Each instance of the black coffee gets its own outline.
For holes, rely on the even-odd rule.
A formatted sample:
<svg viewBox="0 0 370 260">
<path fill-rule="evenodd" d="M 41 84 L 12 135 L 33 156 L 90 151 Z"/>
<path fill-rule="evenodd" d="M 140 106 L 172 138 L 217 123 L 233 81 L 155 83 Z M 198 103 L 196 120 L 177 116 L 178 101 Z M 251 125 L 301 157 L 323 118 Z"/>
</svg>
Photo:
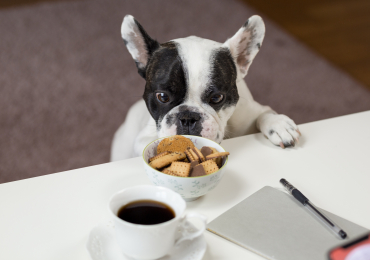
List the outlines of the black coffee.
<svg viewBox="0 0 370 260">
<path fill-rule="evenodd" d="M 165 222 L 170 220 L 174 218 L 175 214 L 172 208 L 165 204 L 160 202 L 149 200 L 141 200 L 139 201 L 135 201 L 121 207 L 118 212 L 118 217 L 125 221 L 136 224 L 149 225 L 157 224 Z"/>
</svg>

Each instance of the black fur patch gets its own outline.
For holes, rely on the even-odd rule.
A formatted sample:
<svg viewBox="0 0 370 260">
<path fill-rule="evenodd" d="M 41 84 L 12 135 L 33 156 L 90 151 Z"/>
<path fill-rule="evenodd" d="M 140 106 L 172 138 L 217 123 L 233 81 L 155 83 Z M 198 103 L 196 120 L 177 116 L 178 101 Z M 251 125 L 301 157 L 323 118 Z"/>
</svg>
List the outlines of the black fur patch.
<svg viewBox="0 0 370 260">
<path fill-rule="evenodd" d="M 217 111 L 230 106 L 234 105 L 238 102 L 239 98 L 238 92 L 236 84 L 237 70 L 229 49 L 225 48 L 221 48 L 213 52 L 211 56 L 211 71 L 210 78 L 211 78 L 209 86 L 203 94 L 201 98 L 204 103 L 207 103 L 213 107 Z M 210 99 L 214 94 L 220 94 L 224 96 L 223 100 L 216 104 L 212 103 Z"/>
<path fill-rule="evenodd" d="M 175 42 L 166 42 L 168 43 L 161 44 L 159 48 L 155 51 L 148 62 L 146 73 L 146 84 L 143 97 L 151 115 L 156 122 L 158 128 L 161 121 L 168 112 L 173 108 L 184 102 L 187 90 L 184 71 Z M 164 92 L 169 96 L 170 100 L 166 103 L 162 103 L 157 100 L 156 95 L 159 92 Z"/>
</svg>

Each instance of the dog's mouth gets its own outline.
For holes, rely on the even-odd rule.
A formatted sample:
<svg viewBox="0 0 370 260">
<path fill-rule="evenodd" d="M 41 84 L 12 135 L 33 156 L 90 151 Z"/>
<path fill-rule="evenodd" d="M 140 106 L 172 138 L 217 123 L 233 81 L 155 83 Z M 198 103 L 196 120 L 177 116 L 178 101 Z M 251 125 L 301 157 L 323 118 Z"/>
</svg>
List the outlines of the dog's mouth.
<svg viewBox="0 0 370 260">
<path fill-rule="evenodd" d="M 189 113 L 180 113 L 168 115 L 162 121 L 159 126 L 158 136 L 163 137 L 173 135 L 191 135 L 198 136 L 210 139 L 219 143 L 223 140 L 223 133 L 220 129 L 219 124 L 215 121 L 213 117 L 206 114 L 199 113 L 197 114 L 193 114 Z"/>
<path fill-rule="evenodd" d="M 219 122 L 215 119 L 213 115 L 209 113 L 203 108 L 192 106 L 184 105 L 180 105 L 165 115 L 162 119 L 157 122 L 158 136 L 163 137 L 173 135 L 191 135 L 198 136 L 210 139 L 219 143 L 222 141 L 224 129 L 221 129 Z"/>
</svg>

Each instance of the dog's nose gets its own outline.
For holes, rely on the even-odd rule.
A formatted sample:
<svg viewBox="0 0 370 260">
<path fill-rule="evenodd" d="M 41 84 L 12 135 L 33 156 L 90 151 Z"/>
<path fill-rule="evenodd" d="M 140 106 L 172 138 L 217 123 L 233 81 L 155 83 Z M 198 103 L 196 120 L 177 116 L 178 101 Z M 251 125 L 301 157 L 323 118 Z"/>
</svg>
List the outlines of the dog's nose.
<svg viewBox="0 0 370 260">
<path fill-rule="evenodd" d="M 190 129 L 194 128 L 196 124 L 201 118 L 201 117 L 199 114 L 199 113 L 187 111 L 183 111 L 185 112 L 179 112 L 177 116 L 180 123 L 182 127 L 185 127 Z"/>
</svg>

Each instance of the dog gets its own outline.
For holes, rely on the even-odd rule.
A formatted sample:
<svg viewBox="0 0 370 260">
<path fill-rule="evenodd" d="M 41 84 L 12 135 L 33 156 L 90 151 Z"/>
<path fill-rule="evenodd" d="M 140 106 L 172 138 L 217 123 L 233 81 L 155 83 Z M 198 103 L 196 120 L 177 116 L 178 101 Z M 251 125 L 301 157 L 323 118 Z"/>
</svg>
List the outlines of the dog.
<svg viewBox="0 0 370 260">
<path fill-rule="evenodd" d="M 135 62 L 139 73 L 146 81 L 143 99 L 134 104 L 130 109 L 124 122 L 115 133 L 111 151 L 111 161 L 115 161 L 139 156 L 142 152 L 146 145 L 158 138 L 173 135 L 192 135 L 201 136 L 215 141 L 219 143 L 224 139 L 236 137 L 261 131 L 273 144 L 282 148 L 296 146 L 301 135 L 297 126 L 289 117 L 275 112 L 270 107 L 261 105 L 254 100 L 244 80 L 252 61 L 261 48 L 265 33 L 265 26 L 262 18 L 256 15 L 250 17 L 236 33 L 224 43 L 219 43 L 214 41 L 193 36 L 173 40 L 161 44 L 151 38 L 135 18 L 130 15 L 126 15 L 121 26 L 121 32 L 124 43 Z"/>
</svg>

